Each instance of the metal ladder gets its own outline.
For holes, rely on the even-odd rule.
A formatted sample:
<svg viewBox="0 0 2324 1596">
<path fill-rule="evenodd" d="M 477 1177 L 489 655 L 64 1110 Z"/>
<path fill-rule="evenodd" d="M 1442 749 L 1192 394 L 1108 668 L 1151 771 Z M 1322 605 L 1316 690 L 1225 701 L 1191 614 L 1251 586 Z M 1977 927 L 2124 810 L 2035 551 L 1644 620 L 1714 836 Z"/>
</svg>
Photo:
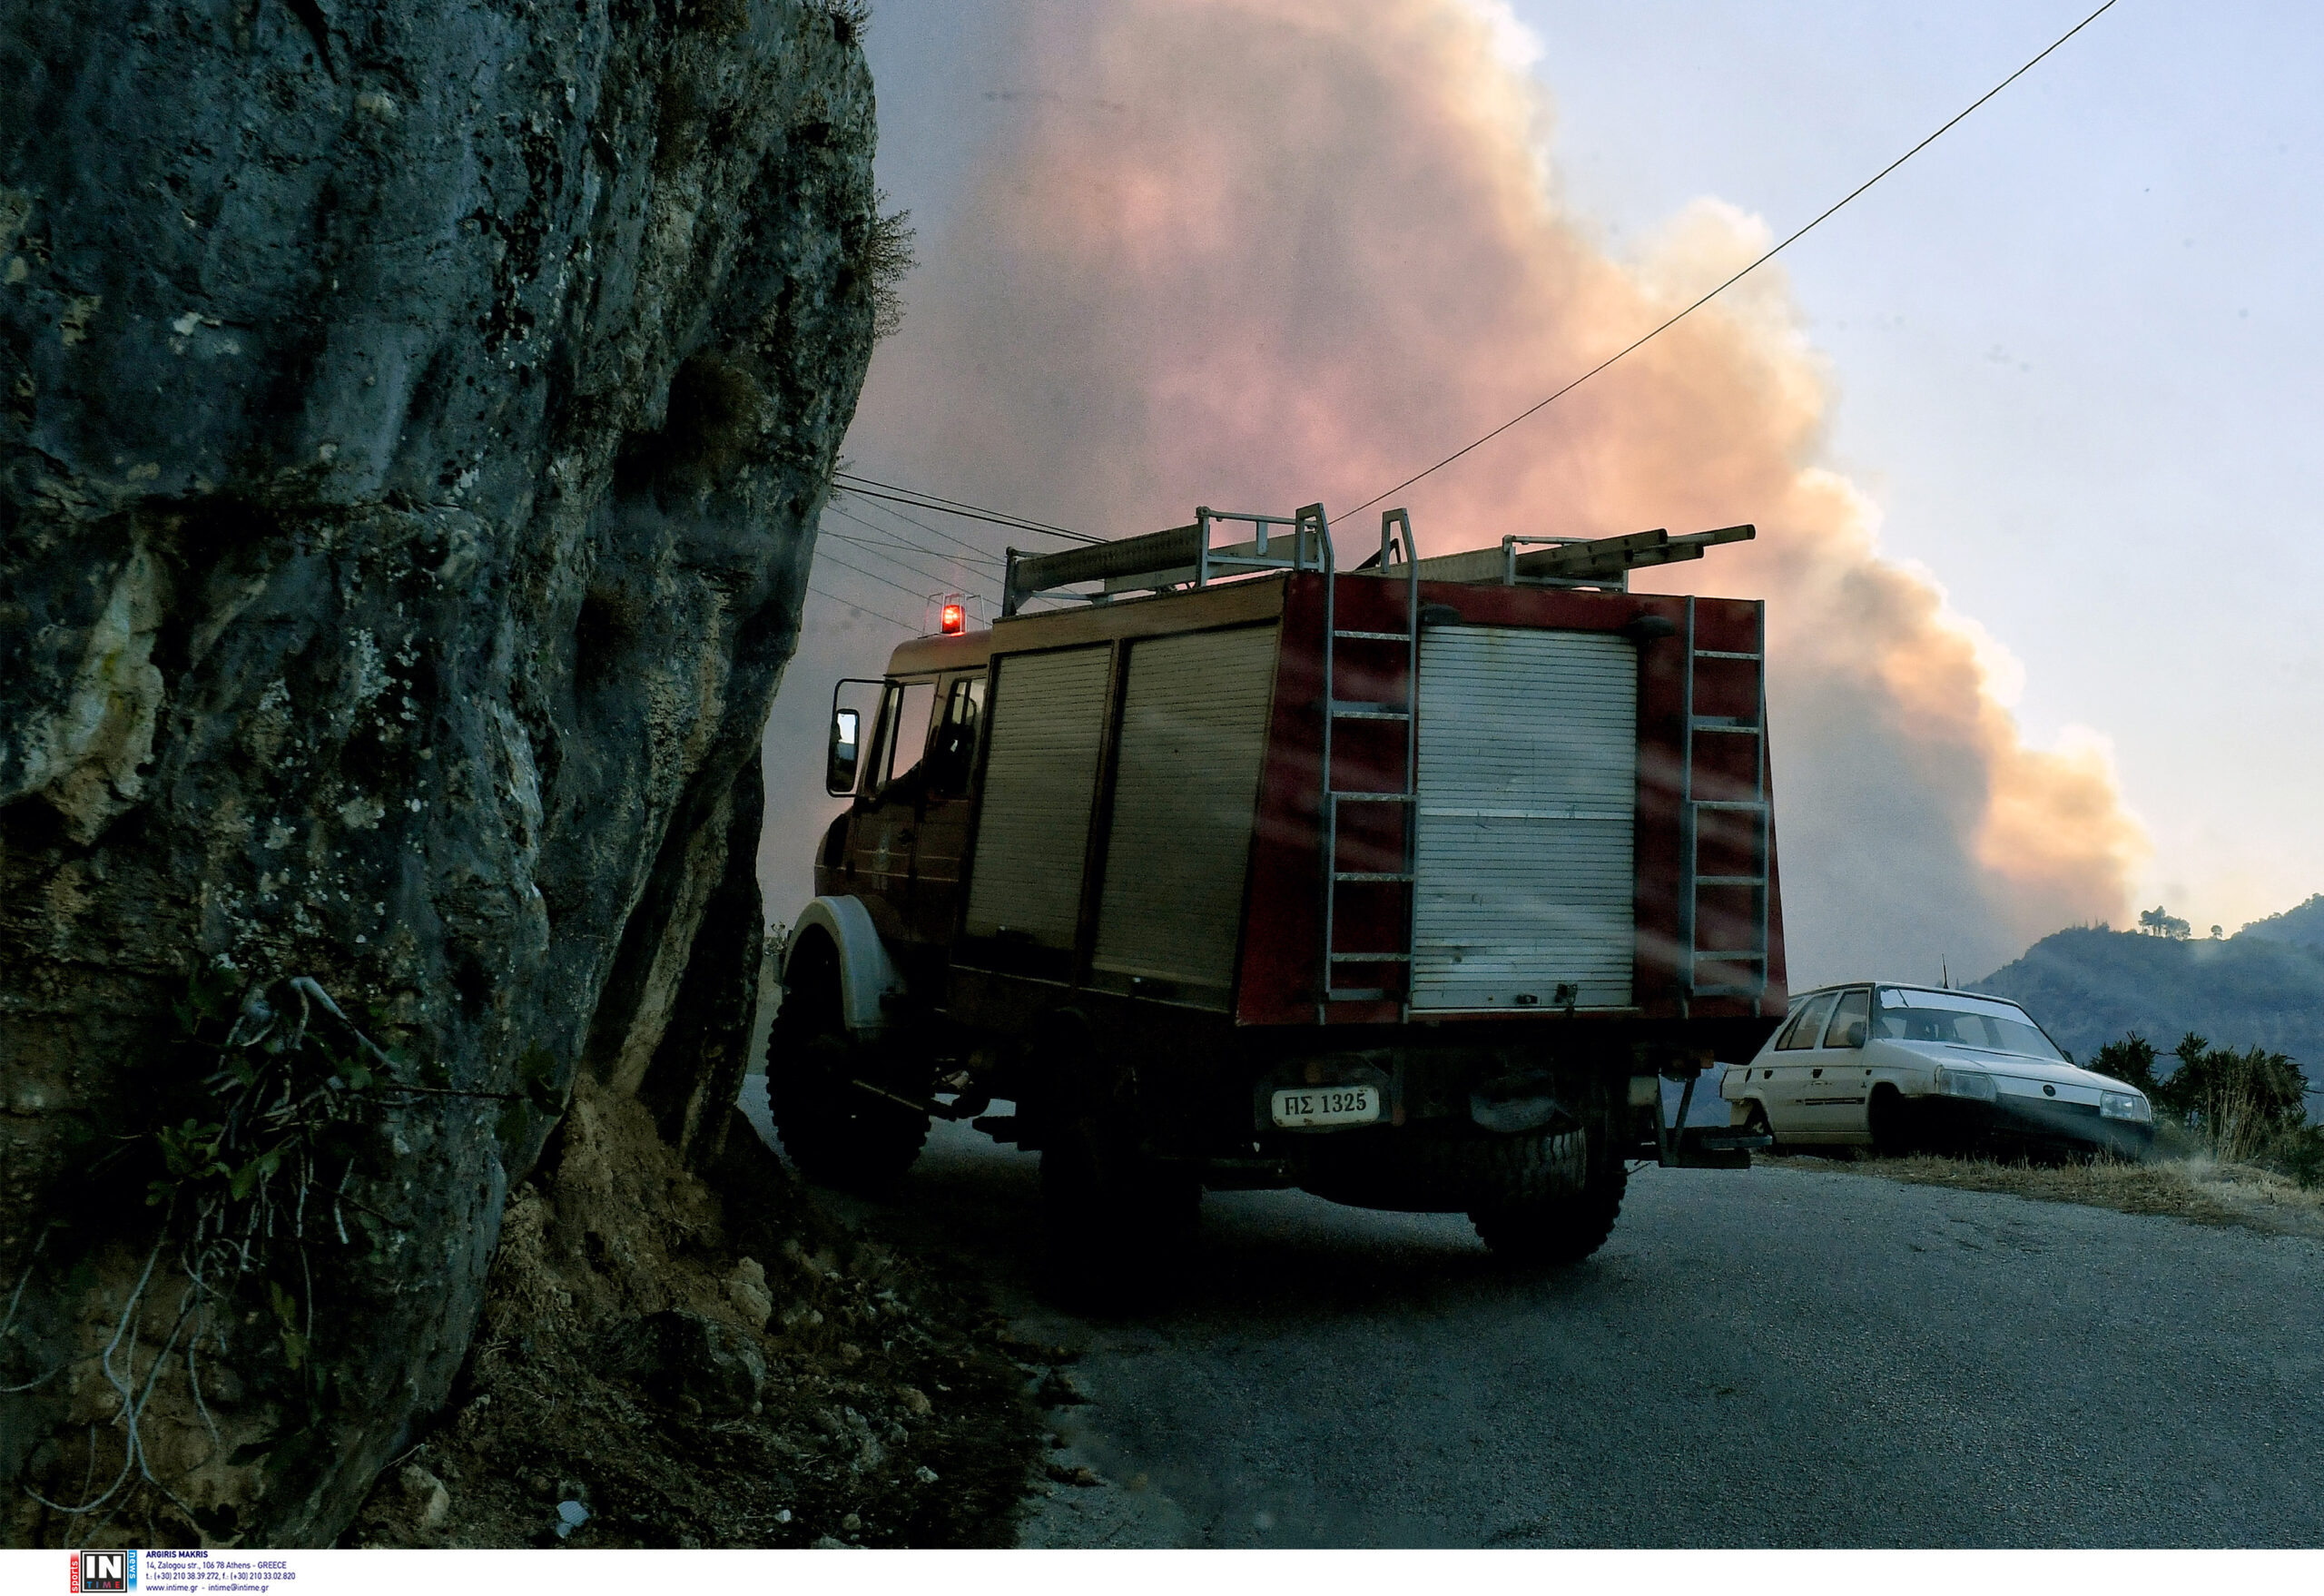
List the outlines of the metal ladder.
<svg viewBox="0 0 2324 1596">
<path fill-rule="evenodd" d="M 1405 989 L 1401 999 L 1403 1017 L 1409 1019 L 1414 919 L 1416 915 L 1417 688 L 1420 627 L 1419 559 L 1406 511 L 1400 508 L 1383 512 L 1377 573 L 1386 578 L 1401 539 L 1406 589 L 1405 629 L 1402 633 L 1341 629 L 1336 619 L 1336 574 L 1322 507 L 1317 504 L 1299 513 L 1303 533 L 1311 517 L 1324 551 L 1324 620 L 1322 654 L 1323 715 L 1319 828 L 1321 835 L 1322 922 L 1319 1024 L 1331 1003 L 1387 1000 L 1399 995 L 1386 987 L 1356 987 L 1338 985 L 1338 967 L 1350 964 L 1401 964 L 1406 967 Z M 1333 786 L 1334 729 L 1337 722 L 1353 720 L 1396 722 L 1403 726 L 1405 753 L 1400 789 L 1392 792 L 1341 790 Z M 1341 885 L 1405 887 L 1404 948 L 1395 951 L 1336 951 L 1336 920 Z M 1343 803 L 1396 803 L 1403 811 L 1401 862 L 1396 871 L 1343 871 L 1338 864 L 1339 807 Z M 1404 695 L 1403 704 L 1344 700 L 1337 695 L 1336 643 L 1342 639 L 1403 645 Z"/>
<path fill-rule="evenodd" d="M 1680 1012 L 1697 997 L 1743 997 L 1757 1002 L 1768 988 L 1771 813 L 1767 788 L 1768 755 L 1766 740 L 1766 620 L 1764 606 L 1759 610 L 1754 652 L 1702 649 L 1696 645 L 1696 599 L 1686 600 L 1684 698 L 1681 769 L 1681 881 L 1679 899 Z M 1744 736 L 1754 740 L 1750 797 L 1698 798 L 1695 793 L 1695 738 L 1699 734 Z M 1749 663 L 1756 678 L 1756 712 L 1752 718 L 1698 715 L 1695 708 L 1697 664 L 1704 659 Z M 1703 951 L 1698 947 L 1701 892 L 1707 888 L 1748 888 L 1753 898 L 1751 946 Z M 1699 870 L 1701 827 L 1705 814 L 1738 818 L 1749 829 L 1753 873 L 1703 876 Z M 1703 963 L 1742 965 L 1757 972 L 1754 980 L 1699 985 L 1698 969 Z"/>
</svg>

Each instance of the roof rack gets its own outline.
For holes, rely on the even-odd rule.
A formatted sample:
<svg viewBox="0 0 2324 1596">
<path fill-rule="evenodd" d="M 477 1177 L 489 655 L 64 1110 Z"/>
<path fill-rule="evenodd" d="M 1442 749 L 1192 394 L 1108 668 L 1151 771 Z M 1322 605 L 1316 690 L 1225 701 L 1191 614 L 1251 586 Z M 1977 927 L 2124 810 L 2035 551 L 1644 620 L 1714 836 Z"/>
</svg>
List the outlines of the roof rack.
<svg viewBox="0 0 2324 1596">
<path fill-rule="evenodd" d="M 1318 521 L 1303 528 L 1298 516 L 1217 511 L 1202 506 L 1187 526 L 1063 552 L 1035 554 L 1009 549 L 1001 609 L 1003 617 L 1012 616 L 1032 597 L 1073 598 L 1101 605 L 1118 594 L 1206 587 L 1217 580 L 1267 573 L 1330 569 Z M 1748 524 L 1673 537 L 1665 528 L 1596 539 L 1508 536 L 1497 547 L 1419 559 L 1418 575 L 1423 581 L 1625 589 L 1630 569 L 1700 557 L 1710 547 L 1753 539 L 1756 528 Z M 1253 529 L 1249 540 L 1214 547 L 1213 527 L 1240 522 Z M 1355 569 L 1394 577 L 1407 571 L 1404 563 L 1384 565 L 1376 554 Z M 1067 591 L 1090 582 L 1101 585 L 1094 594 Z"/>
<path fill-rule="evenodd" d="M 1514 536 L 1503 537 L 1499 547 L 1423 558 L 1417 563 L 1422 580 L 1510 586 L 1534 585 L 1624 588 L 1630 569 L 1701 557 L 1710 547 L 1754 539 L 1756 527 L 1747 524 L 1674 537 L 1666 528 L 1595 539 Z"/>
</svg>

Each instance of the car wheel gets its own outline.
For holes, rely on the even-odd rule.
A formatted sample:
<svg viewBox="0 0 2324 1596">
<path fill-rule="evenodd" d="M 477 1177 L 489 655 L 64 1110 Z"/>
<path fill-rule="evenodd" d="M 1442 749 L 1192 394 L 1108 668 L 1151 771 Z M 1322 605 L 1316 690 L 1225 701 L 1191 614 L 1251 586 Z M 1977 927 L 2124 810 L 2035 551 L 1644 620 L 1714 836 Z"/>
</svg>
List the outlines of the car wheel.
<svg viewBox="0 0 2324 1596">
<path fill-rule="evenodd" d="M 1866 1106 L 1867 1126 L 1876 1156 L 1886 1158 L 1904 1158 L 1922 1150 L 1925 1138 L 1920 1133 L 1915 1108 L 1895 1086 L 1882 1082 L 1875 1087 Z"/>
</svg>

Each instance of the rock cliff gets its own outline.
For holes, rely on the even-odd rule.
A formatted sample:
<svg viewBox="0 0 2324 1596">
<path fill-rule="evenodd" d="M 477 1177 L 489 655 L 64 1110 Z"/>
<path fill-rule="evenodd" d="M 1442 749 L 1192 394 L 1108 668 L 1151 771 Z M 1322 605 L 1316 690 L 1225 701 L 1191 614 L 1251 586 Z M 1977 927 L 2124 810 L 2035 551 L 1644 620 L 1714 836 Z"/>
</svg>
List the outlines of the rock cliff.
<svg viewBox="0 0 2324 1596">
<path fill-rule="evenodd" d="M 684 1158 L 714 1155 L 743 1065 L 759 948 L 757 737 L 794 637 L 815 521 L 874 336 L 873 103 L 852 0 L 65 0 L 0 9 L 0 1541 L 77 1544 L 108 1522 L 134 1538 L 327 1542 L 458 1367 L 510 1186 L 546 1155 L 576 1077 L 645 1105 Z"/>
</svg>

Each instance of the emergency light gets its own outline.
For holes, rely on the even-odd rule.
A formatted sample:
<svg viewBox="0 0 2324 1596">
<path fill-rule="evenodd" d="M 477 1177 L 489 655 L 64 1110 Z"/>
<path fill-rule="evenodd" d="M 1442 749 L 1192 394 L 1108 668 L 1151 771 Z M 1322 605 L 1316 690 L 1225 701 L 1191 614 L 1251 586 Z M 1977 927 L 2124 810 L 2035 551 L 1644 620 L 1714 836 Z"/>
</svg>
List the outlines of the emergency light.
<svg viewBox="0 0 2324 1596">
<path fill-rule="evenodd" d="M 945 635 L 958 635 L 964 630 L 965 614 L 963 606 L 958 603 L 947 603 L 941 606 L 940 620 L 940 631 Z"/>
</svg>

